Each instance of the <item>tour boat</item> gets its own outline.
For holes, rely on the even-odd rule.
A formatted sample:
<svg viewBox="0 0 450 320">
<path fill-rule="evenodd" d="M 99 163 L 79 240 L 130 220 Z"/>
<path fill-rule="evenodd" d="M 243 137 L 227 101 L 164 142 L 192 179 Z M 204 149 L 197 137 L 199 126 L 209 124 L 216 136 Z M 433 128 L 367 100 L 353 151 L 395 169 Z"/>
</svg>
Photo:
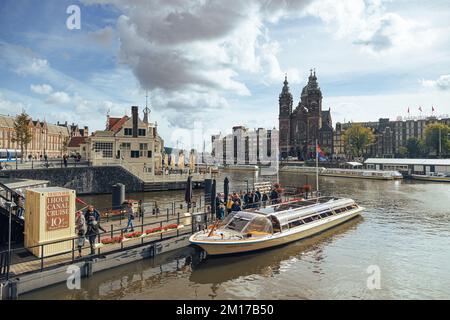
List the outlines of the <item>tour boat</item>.
<svg viewBox="0 0 450 320">
<path fill-rule="evenodd" d="M 450 174 L 438 173 L 430 173 L 425 175 L 414 174 L 410 174 L 411 178 L 419 180 L 429 181 L 440 182 L 450 182 Z"/>
<path fill-rule="evenodd" d="M 326 197 L 320 197 L 306 200 L 302 199 L 261 208 L 231 213 L 221 222 L 216 223 L 212 228 L 195 233 L 189 239 L 190 243 L 197 245 L 206 251 L 208 255 L 221 255 L 243 253 L 275 247 L 312 236 L 343 223 L 359 215 L 364 208 L 356 204 L 354 200 L 346 198 Z"/>
<path fill-rule="evenodd" d="M 218 166 L 220 169 L 234 171 L 258 171 L 259 169 L 260 168 L 256 165 L 251 165 L 239 164 L 233 165 L 229 164 L 225 165 L 222 164 Z"/>
<path fill-rule="evenodd" d="M 280 168 L 280 172 L 302 173 L 307 173 L 316 174 L 317 170 L 319 174 L 327 170 L 323 167 L 318 167 L 300 166 L 282 166 L 284 167 Z"/>
<path fill-rule="evenodd" d="M 370 179 L 381 180 L 387 180 L 402 179 L 403 177 L 401 173 L 397 171 L 388 171 L 374 170 L 354 169 L 328 168 L 319 174 L 325 176 L 341 177 L 352 178 Z"/>
</svg>

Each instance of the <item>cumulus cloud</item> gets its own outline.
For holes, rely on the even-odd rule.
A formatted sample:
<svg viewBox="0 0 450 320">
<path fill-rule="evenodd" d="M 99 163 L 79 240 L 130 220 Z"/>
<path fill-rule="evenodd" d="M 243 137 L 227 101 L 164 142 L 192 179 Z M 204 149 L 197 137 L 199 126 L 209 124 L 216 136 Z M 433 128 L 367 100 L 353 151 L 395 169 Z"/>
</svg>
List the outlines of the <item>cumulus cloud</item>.
<svg viewBox="0 0 450 320">
<path fill-rule="evenodd" d="M 446 75 L 441 75 L 438 79 L 434 80 L 424 80 L 426 79 L 421 80 L 422 85 L 427 88 L 434 88 L 442 90 L 449 90 L 450 88 L 450 74 Z"/>
<path fill-rule="evenodd" d="M 16 73 L 23 76 L 30 75 L 37 75 L 49 68 L 49 64 L 47 60 L 34 57 L 33 58 L 25 60 L 23 65 L 19 66 L 16 70 Z"/>
<path fill-rule="evenodd" d="M 295 69 L 282 70 L 278 61 L 279 45 L 268 36 L 266 24 L 277 22 L 280 18 L 297 14 L 311 1 L 307 0 L 290 0 L 280 1 L 258 0 L 243 1 L 233 0 L 226 1 L 218 0 L 205 1 L 185 0 L 158 1 L 112 0 L 84 0 L 84 4 L 112 4 L 122 12 L 117 22 L 117 35 L 120 40 L 119 61 L 130 67 L 140 84 L 141 88 L 152 91 L 152 96 L 162 95 L 161 99 L 153 102 L 156 108 L 181 110 L 193 117 L 201 117 L 205 109 L 214 108 L 218 105 L 225 108 L 229 105 L 224 96 L 247 96 L 252 95 L 244 80 L 246 75 L 256 75 L 262 83 L 281 83 L 285 72 L 292 73 L 292 80 L 297 78 Z"/>
<path fill-rule="evenodd" d="M 51 104 L 66 104 L 70 102 L 71 100 L 70 96 L 65 92 L 61 91 L 57 91 L 48 95 L 47 99 L 45 101 L 46 103 Z"/>
<path fill-rule="evenodd" d="M 53 87 L 47 84 L 37 85 L 33 85 L 33 83 L 30 87 L 31 91 L 32 91 L 35 93 L 42 95 L 47 95 L 53 92 Z"/>
<path fill-rule="evenodd" d="M 427 26 L 410 19 L 407 19 L 396 13 L 388 12 L 384 5 L 385 0 L 344 0 L 340 1 L 328 0 L 316 0 L 305 11 L 306 14 L 319 18 L 327 24 L 338 39 L 347 37 L 351 39 L 354 44 L 367 48 L 369 52 L 376 53 L 382 53 L 392 49 L 396 49 L 406 51 L 418 46 L 425 46 L 429 44 L 433 41 L 433 36 Z"/>
</svg>

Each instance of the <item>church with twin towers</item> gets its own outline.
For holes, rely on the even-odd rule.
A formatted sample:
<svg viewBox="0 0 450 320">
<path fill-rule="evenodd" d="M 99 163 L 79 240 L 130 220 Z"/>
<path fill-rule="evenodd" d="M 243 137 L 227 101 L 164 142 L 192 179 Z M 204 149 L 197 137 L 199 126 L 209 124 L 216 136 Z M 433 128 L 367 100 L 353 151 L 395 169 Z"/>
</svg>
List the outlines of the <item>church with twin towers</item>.
<svg viewBox="0 0 450 320">
<path fill-rule="evenodd" d="M 309 75 L 308 82 L 301 91 L 300 100 L 294 109 L 294 98 L 290 91 L 288 81 L 286 76 L 282 90 L 279 96 L 279 147 L 281 158 L 294 157 L 300 160 L 307 160 L 315 157 L 315 145 L 317 141 L 321 149 L 325 152 L 331 154 L 333 153 L 333 129 L 330 109 L 323 111 L 322 104 L 322 93 L 318 84 L 315 70 L 311 70 Z"/>
</svg>

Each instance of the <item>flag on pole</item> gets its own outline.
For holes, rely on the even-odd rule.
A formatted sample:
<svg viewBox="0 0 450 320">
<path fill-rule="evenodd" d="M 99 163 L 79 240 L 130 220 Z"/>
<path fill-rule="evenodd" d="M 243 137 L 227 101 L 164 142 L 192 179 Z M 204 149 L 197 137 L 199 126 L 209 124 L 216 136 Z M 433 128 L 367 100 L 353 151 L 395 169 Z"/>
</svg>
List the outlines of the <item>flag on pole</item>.
<svg viewBox="0 0 450 320">
<path fill-rule="evenodd" d="M 435 110 L 433 105 L 432 108 L 432 112 L 436 111 Z"/>
<path fill-rule="evenodd" d="M 319 161 L 326 161 L 327 159 L 326 155 L 325 154 L 322 149 L 321 149 L 319 145 L 317 145 L 316 153 L 316 157 L 317 157 Z"/>
<path fill-rule="evenodd" d="M 423 107 L 419 106 L 419 111 L 422 112 L 422 108 Z"/>
<path fill-rule="evenodd" d="M 410 108 L 408 106 L 408 110 L 407 111 L 409 115 L 410 112 Z"/>
</svg>

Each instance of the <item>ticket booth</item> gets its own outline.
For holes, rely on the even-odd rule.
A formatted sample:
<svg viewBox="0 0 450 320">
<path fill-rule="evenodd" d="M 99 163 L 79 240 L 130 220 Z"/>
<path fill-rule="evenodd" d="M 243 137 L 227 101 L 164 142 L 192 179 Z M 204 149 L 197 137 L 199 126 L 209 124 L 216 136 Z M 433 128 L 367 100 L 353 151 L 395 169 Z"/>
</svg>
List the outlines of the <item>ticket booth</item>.
<svg viewBox="0 0 450 320">
<path fill-rule="evenodd" d="M 24 239 L 25 247 L 36 256 L 45 256 L 72 251 L 72 238 L 75 237 L 75 200 L 76 194 L 74 190 L 58 187 L 48 187 L 46 188 L 40 188 L 28 189 L 26 192 L 25 215 L 25 226 Z M 47 244 L 57 240 L 59 243 L 51 244 Z M 66 239 L 68 241 L 60 241 Z M 41 244 L 43 246 L 43 253 Z"/>
</svg>

